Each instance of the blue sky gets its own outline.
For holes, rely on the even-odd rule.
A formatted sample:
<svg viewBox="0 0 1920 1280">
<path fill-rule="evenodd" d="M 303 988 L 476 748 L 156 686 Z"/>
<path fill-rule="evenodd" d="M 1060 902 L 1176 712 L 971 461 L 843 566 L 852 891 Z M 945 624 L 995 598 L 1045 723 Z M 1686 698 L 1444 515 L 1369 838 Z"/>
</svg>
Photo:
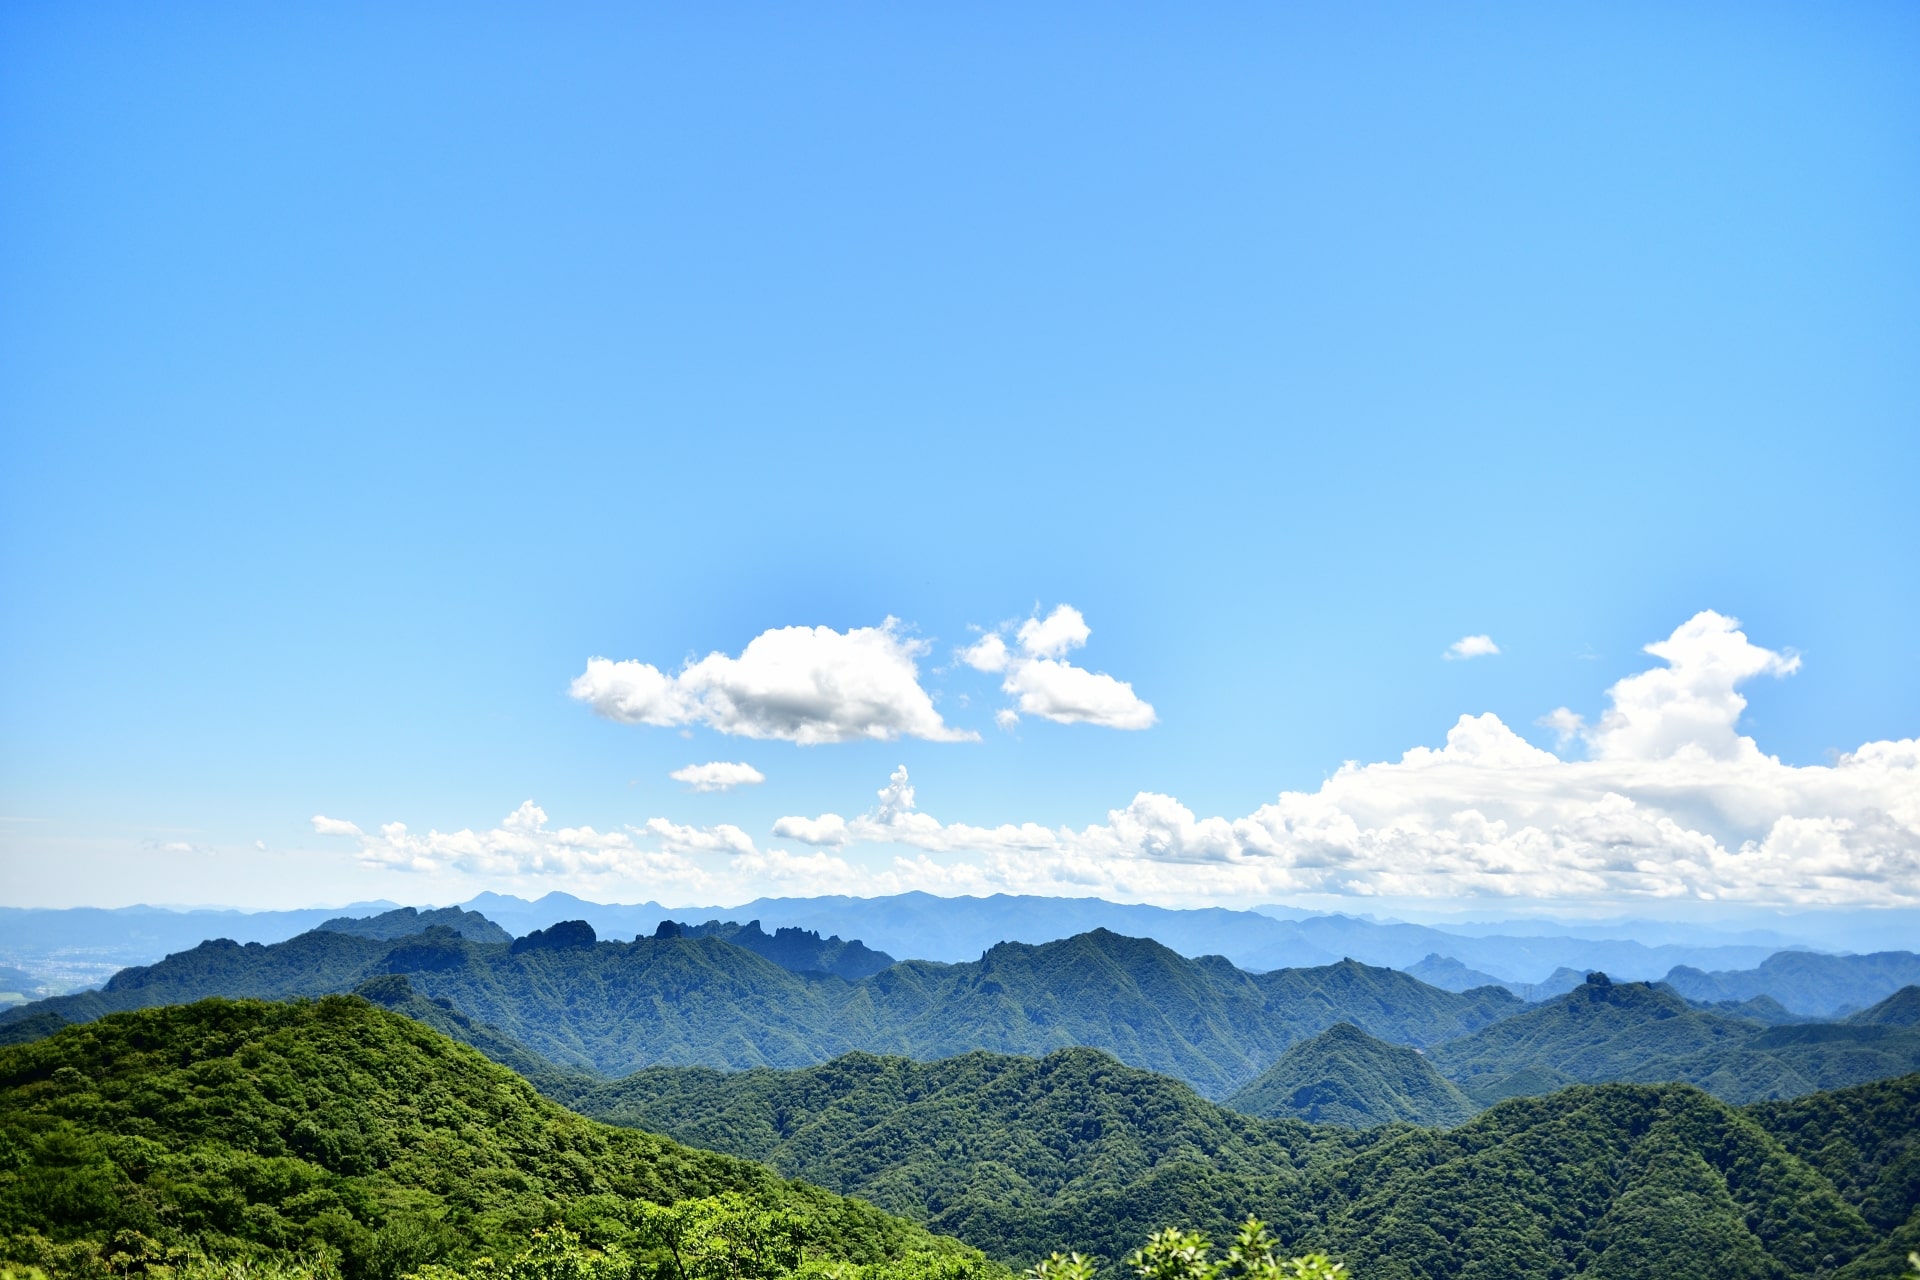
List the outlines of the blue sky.
<svg viewBox="0 0 1920 1280">
<path fill-rule="evenodd" d="M 1707 610 L 1740 620 L 1689 671 L 1754 651 L 1800 656 L 1797 669 L 1740 678 L 1737 731 L 1791 770 L 1920 734 L 1920 502 L 1920 16 L 1909 5 L 1392 8 L 733 10 L 468 6 L 15 6 L 0 14 L 0 894 L 9 903 L 448 901 L 484 886 L 703 901 L 858 885 L 1079 890 L 1153 900 L 1462 895 L 1532 908 L 1555 862 L 1402 883 L 1381 870 L 1442 855 L 1402 847 L 1340 883 L 1254 874 L 1301 852 L 1100 838 L 980 853 L 970 833 L 1018 823 L 1085 833 L 1145 793 L 1229 822 L 1321 786 L 1344 762 L 1391 763 L 1478 715 L 1575 765 L 1627 747 L 1538 723 L 1563 706 L 1597 727 L 1616 682 L 1663 665 L 1641 650 Z M 784 627 L 877 628 L 890 616 L 943 725 L 980 741 L 864 740 L 813 745 L 599 717 L 568 691 L 595 655 L 676 670 Z M 1800 772 L 1736 785 L 1799 797 L 1757 816 L 1715 799 L 1677 799 L 1659 814 L 1774 868 L 1760 877 L 1708 859 L 1671 894 L 1603 873 L 1572 897 L 1612 909 L 1667 895 L 1810 903 L 1920 900 L 1919 776 L 1893 752 L 1870 787 Z M 1128 683 L 1155 712 L 1150 729 L 994 717 L 1014 696 L 957 650 L 1067 603 L 1091 632 L 1060 659 Z M 558 854 L 398 852 L 376 829 L 487 832 L 531 798 L 557 827 L 627 835 Z M 1604 797 L 1722 786 L 1643 771 L 1570 783 L 1564 813 L 1501 812 L 1509 830 L 1574 831 Z M 910 841 L 875 795 L 899 766 L 949 834 Z M 771 835 L 780 818 L 871 813 L 870 837 L 816 845 Z M 751 763 L 764 783 L 700 794 L 667 773 L 708 761 Z M 655 817 L 691 831 L 738 827 L 765 865 L 645 831 Z M 1786 840 L 1779 819 L 1853 833 L 1822 855 Z M 1445 661 L 1465 635 L 1490 635 L 1499 654 Z M 916 878 L 904 858 L 987 878 Z M 1652 862 L 1693 856 L 1654 834 Z"/>
</svg>

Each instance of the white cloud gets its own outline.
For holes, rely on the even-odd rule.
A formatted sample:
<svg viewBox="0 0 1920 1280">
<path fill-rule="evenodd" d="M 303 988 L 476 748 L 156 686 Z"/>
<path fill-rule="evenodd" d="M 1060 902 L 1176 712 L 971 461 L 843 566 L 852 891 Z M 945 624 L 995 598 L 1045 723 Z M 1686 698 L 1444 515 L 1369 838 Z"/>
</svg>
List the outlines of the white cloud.
<svg viewBox="0 0 1920 1280">
<path fill-rule="evenodd" d="M 991 632 L 959 652 L 960 659 L 979 671 L 1003 674 L 1002 690 L 1015 696 L 1017 706 L 996 712 L 996 722 L 1005 730 L 1013 727 L 1022 713 L 1062 723 L 1084 723 L 1119 729 L 1146 729 L 1158 721 L 1153 707 L 1135 694 L 1131 684 L 1102 673 L 1095 673 L 1062 660 L 1065 653 L 1085 645 L 1091 633 L 1080 611 L 1062 603 L 1043 619 L 1035 617 L 1022 622 L 1013 635 L 1021 653 L 1015 654 L 999 631 Z"/>
<path fill-rule="evenodd" d="M 491 830 L 414 833 L 402 822 L 387 823 L 371 835 L 353 823 L 318 815 L 311 821 L 317 834 L 355 839 L 361 863 L 375 868 L 432 874 L 452 871 L 494 877 L 616 877 L 682 884 L 690 888 L 712 883 L 713 873 L 692 855 L 748 856 L 757 852 L 749 835 L 728 823 L 712 827 L 681 826 L 657 817 L 638 827 L 604 832 L 588 827 L 549 828 L 547 813 L 529 799 Z"/>
<path fill-rule="evenodd" d="M 730 824 L 720 824 L 710 827 L 683 826 L 658 817 L 649 819 L 639 831 L 656 839 L 663 850 L 677 854 L 706 853 L 746 854 L 754 852 L 754 842 L 741 828 Z"/>
<path fill-rule="evenodd" d="M 1314 792 L 1287 792 L 1243 818 L 1199 817 L 1173 797 L 1147 791 L 1087 828 L 945 824 L 918 809 L 904 769 L 896 771 L 873 812 L 844 822 L 844 841 L 883 843 L 919 851 L 895 862 L 899 885 L 952 891 L 1093 892 L 1147 899 L 1214 900 L 1310 893 L 1402 898 L 1467 897 L 1566 899 L 1696 898 L 1807 905 L 1920 904 L 1920 739 L 1870 743 L 1826 766 L 1786 766 L 1738 732 L 1741 680 L 1796 671 L 1799 659 L 1752 645 L 1730 618 L 1702 612 L 1648 651 L 1667 665 L 1626 677 L 1608 691 L 1611 707 L 1592 728 L 1564 707 L 1546 719 L 1563 734 L 1585 740 L 1590 758 L 1569 761 L 1529 744 L 1493 714 L 1461 716 L 1440 748 L 1415 747 L 1391 763 L 1347 764 Z"/>
<path fill-rule="evenodd" d="M 776 837 L 796 840 L 814 846 L 835 846 L 846 843 L 849 837 L 846 821 L 838 814 L 828 813 L 812 819 L 801 817 L 784 817 L 776 821 L 772 830 Z"/>
<path fill-rule="evenodd" d="M 1463 636 L 1448 647 L 1443 656 L 1448 660 L 1462 660 L 1485 656 L 1492 656 L 1500 654 L 1501 650 L 1490 636 L 1484 634 Z"/>
<path fill-rule="evenodd" d="M 1535 724 L 1554 730 L 1559 748 L 1564 749 L 1585 732 L 1585 718 L 1565 707 L 1560 707 L 1538 719 Z"/>
<path fill-rule="evenodd" d="M 550 829 L 545 811 L 529 800 L 490 830 L 414 833 L 401 823 L 389 823 L 370 835 L 353 823 L 317 815 L 312 822 L 317 833 L 354 839 L 362 864 L 396 872 L 473 875 L 490 884 L 517 883 L 541 892 L 565 882 L 612 897 L 631 885 L 662 901 L 742 900 L 773 884 L 803 886 L 810 892 L 875 892 L 871 873 L 826 850 L 796 852 L 778 848 L 762 849 L 737 825 L 688 826 L 657 817 L 619 831 L 597 831 L 589 827 Z"/>
<path fill-rule="evenodd" d="M 700 792 L 726 791 L 741 785 L 756 785 L 765 782 L 765 774 L 747 763 L 711 762 L 704 764 L 691 764 L 668 774 L 671 779 L 683 783 Z"/>
<path fill-rule="evenodd" d="M 725 734 L 809 744 L 910 736 L 935 741 L 971 740 L 978 736 L 946 726 L 918 679 L 917 660 L 928 646 L 902 634 L 898 620 L 889 617 L 879 627 L 855 628 L 843 633 L 827 627 L 790 627 L 766 631 L 752 640 L 737 658 L 713 652 L 670 677 L 648 663 L 594 657 L 569 691 L 599 715 L 622 722 L 666 726 L 705 725 Z"/>
<path fill-rule="evenodd" d="M 1073 649 L 1084 647 L 1091 633 L 1081 613 L 1070 605 L 1061 604 L 1044 619 L 1030 618 L 1021 624 L 1016 634 L 1022 649 L 1030 656 L 1042 658 L 1058 658 Z"/>
<path fill-rule="evenodd" d="M 1790 653 L 1778 653 L 1753 645 L 1739 629 L 1737 620 L 1706 610 L 1679 627 L 1667 640 L 1647 645 L 1644 650 L 1669 664 L 1619 681 L 1609 692 L 1613 705 L 1587 737 L 1594 755 L 1606 759 L 1663 759 L 1682 754 L 1722 760 L 1760 757 L 1754 740 L 1740 735 L 1736 726 L 1747 700 L 1735 691 L 1738 684 L 1761 674 L 1783 677 L 1799 670 L 1801 658 Z"/>
<path fill-rule="evenodd" d="M 1002 637 L 997 633 L 989 633 L 976 643 L 960 651 L 959 657 L 972 667 L 983 672 L 994 673 L 1003 672 L 1011 665 L 1013 658 Z"/>
<path fill-rule="evenodd" d="M 1663 663 L 1617 681 L 1595 724 L 1562 707 L 1545 721 L 1586 754 L 1570 760 L 1530 744 L 1493 714 L 1461 715 L 1439 747 L 1414 747 L 1392 761 L 1346 764 L 1315 790 L 1286 792 L 1242 817 L 1201 816 L 1171 795 L 1145 791 L 1090 826 L 944 823 L 922 810 L 906 768 L 895 769 L 865 814 L 781 817 L 772 834 L 812 850 L 761 849 L 738 826 L 686 827 L 661 818 L 615 832 L 550 827 L 530 801 L 490 831 L 414 834 L 397 822 L 370 836 L 351 822 L 316 816 L 316 832 L 352 839 L 369 865 L 419 871 L 453 870 L 529 879 L 620 877 L 663 901 L 743 900 L 777 883 L 795 892 L 1089 893 L 1133 901 L 1236 903 L 1315 894 L 1402 900 L 1449 898 L 1606 902 L 1615 908 L 1638 899 L 1711 899 L 1786 905 L 1920 905 L 1920 739 L 1868 743 L 1824 765 L 1792 766 L 1766 754 L 1739 730 L 1742 681 L 1796 671 L 1798 658 L 1753 645 L 1731 619 L 1703 612 L 1647 651 Z"/>
</svg>

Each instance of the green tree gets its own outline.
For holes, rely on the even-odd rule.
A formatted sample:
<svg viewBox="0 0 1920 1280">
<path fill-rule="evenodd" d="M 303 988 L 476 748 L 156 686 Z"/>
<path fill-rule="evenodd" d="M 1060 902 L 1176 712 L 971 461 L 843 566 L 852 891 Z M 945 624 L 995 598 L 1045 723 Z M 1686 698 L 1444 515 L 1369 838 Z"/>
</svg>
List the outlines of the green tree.
<svg viewBox="0 0 1920 1280">
<path fill-rule="evenodd" d="M 1260 1220 L 1250 1215 L 1237 1232 L 1235 1241 L 1223 1258 L 1209 1261 L 1210 1243 L 1203 1234 L 1170 1228 L 1154 1233 L 1142 1247 L 1127 1258 L 1127 1264 L 1141 1280 L 1350 1280 L 1345 1265 L 1318 1253 L 1286 1257 L 1279 1255 L 1278 1245 Z"/>
<path fill-rule="evenodd" d="M 720 1195 L 682 1201 L 669 1206 L 637 1203 L 643 1244 L 662 1249 L 670 1258 L 675 1280 L 774 1280 L 791 1272 L 800 1264 L 805 1240 L 803 1225 L 795 1215 L 765 1206 L 738 1193 L 727 1192 Z"/>
<path fill-rule="evenodd" d="M 432 1264 L 408 1275 L 405 1280 L 627 1280 L 633 1269 L 631 1261 L 618 1248 L 600 1252 L 586 1248 L 578 1235 L 561 1225 L 533 1232 L 528 1248 L 503 1262 L 484 1255 L 464 1271 Z"/>
</svg>

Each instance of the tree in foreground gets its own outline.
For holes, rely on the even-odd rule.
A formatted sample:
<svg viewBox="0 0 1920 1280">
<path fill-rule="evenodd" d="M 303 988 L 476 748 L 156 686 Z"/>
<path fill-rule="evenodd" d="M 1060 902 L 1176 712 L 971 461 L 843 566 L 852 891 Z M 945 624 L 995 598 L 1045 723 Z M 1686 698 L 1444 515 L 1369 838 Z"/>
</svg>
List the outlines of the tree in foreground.
<svg viewBox="0 0 1920 1280">
<path fill-rule="evenodd" d="M 1126 1265 L 1142 1280 L 1352 1280 L 1344 1265 L 1318 1253 L 1285 1257 L 1260 1220 L 1250 1216 L 1240 1228 L 1234 1242 L 1220 1259 L 1210 1259 L 1211 1243 L 1204 1234 L 1169 1227 L 1150 1236 L 1145 1244 L 1126 1259 Z M 1031 1280 L 1095 1280 L 1095 1264 L 1077 1253 L 1056 1253 L 1027 1272 Z"/>
</svg>

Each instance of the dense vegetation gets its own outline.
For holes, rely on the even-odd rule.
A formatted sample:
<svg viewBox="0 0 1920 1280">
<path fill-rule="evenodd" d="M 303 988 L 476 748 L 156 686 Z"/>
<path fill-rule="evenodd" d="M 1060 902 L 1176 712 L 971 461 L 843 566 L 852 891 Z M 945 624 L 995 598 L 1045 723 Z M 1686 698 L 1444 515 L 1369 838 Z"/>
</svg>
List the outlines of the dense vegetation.
<svg viewBox="0 0 1920 1280">
<path fill-rule="evenodd" d="M 1237 1115 L 1168 1080 L 1080 1049 L 1033 1060 L 978 1053 L 934 1064 L 856 1055 L 815 1069 L 735 1073 L 662 1067 L 579 1091 L 574 1103 L 595 1114 L 763 1159 L 784 1171 L 876 1202 L 1023 1265 L 1065 1246 L 1111 1263 L 1157 1225 L 1185 1221 L 1222 1239 L 1249 1212 L 1269 1220 L 1289 1246 L 1325 1248 L 1368 1277 L 1696 1276 L 1888 1275 L 1874 1266 L 1906 1248 L 1920 1185 L 1913 1149 L 1920 1112 L 1920 1076 L 1742 1113 L 1688 1086 L 1580 1086 L 1549 1097 L 1510 1101 L 1447 1133 L 1394 1123 L 1362 1132 Z M 1853 1146 L 1835 1143 L 1842 1119 L 1808 1122 L 1823 1106 L 1843 1118 Z"/>
<path fill-rule="evenodd" d="M 1226 1105 L 1254 1116 L 1295 1118 L 1309 1122 L 1363 1128 L 1395 1121 L 1445 1128 L 1468 1121 L 1480 1108 L 1442 1075 L 1418 1051 L 1378 1040 L 1346 1022 L 1289 1048 L 1272 1067 L 1226 1099 Z"/>
<path fill-rule="evenodd" d="M 595 942 L 584 924 L 578 934 L 558 926 L 506 946 L 475 943 L 443 928 L 390 942 L 319 930 L 270 946 L 216 941 L 116 975 L 103 990 L 27 1005 L 0 1016 L 0 1042 L 45 1030 L 49 1013 L 74 1022 L 118 1010 L 222 996 L 279 999 L 350 991 L 371 978 L 403 973 L 421 995 L 440 999 L 557 1064 L 617 1075 L 648 1064 L 803 1067 L 855 1049 L 937 1059 L 979 1048 L 1031 1055 L 1080 1044 L 1106 1049 L 1130 1064 L 1184 1078 L 1208 1096 L 1222 1096 L 1255 1076 L 1291 1044 L 1344 1020 L 1393 1042 L 1429 1045 L 1475 1030 L 1522 1007 L 1516 997 L 1497 988 L 1450 994 L 1394 971 L 1354 963 L 1249 974 L 1216 957 L 1189 960 L 1151 941 L 1097 931 L 1046 945 L 1002 944 L 969 965 L 902 962 L 852 984 L 832 975 L 794 973 L 722 938 L 649 938 L 627 943 Z"/>
<path fill-rule="evenodd" d="M 1884 1239 L 1855 1270 L 1865 1274 L 1892 1275 L 1902 1254 L 1920 1247 L 1920 1073 L 1899 1079 L 1792 1100 L 1757 1103 L 1746 1110 L 1790 1151 L 1824 1176 Z"/>
<path fill-rule="evenodd" d="M 891 966 L 896 960 L 886 953 L 869 948 L 861 940 L 842 940 L 837 934 L 823 938 L 819 932 L 792 927 L 782 927 L 767 935 L 757 918 L 744 925 L 715 919 L 696 925 L 664 920 L 655 930 L 654 937 L 716 937 L 740 946 L 797 973 L 830 973 L 853 982 Z"/>
<path fill-rule="evenodd" d="M 1037 1060 L 981 1053 L 933 1063 L 860 1055 L 800 1072 L 656 1069 L 613 1083 L 546 1070 L 545 1085 L 606 1116 L 752 1155 L 953 1233 L 1022 1266 L 1071 1248 L 1111 1269 L 1168 1222 L 1227 1239 L 1248 1213 L 1267 1219 L 1288 1250 L 1324 1249 L 1370 1280 L 1535 1277 L 1884 1277 L 1915 1244 L 1920 1077 L 1738 1111 L 1689 1086 L 1597 1086 L 1507 1102 L 1448 1132 L 1395 1123 L 1362 1131 L 1245 1116 L 1205 1101 L 1185 1086 L 1083 1048 Z M 583 1118 L 540 1098 L 526 1082 L 430 1029 L 351 997 L 285 1005 L 220 1001 L 122 1014 L 0 1052 L 0 1254 L 74 1276 L 143 1270 L 199 1247 L 220 1256 L 275 1250 L 333 1259 L 349 1280 L 388 1280 L 432 1262 L 475 1280 L 626 1280 L 636 1267 L 674 1279 L 668 1245 L 729 1250 L 748 1239 L 756 1277 L 860 1269 L 865 1280 L 981 1274 L 982 1259 L 887 1214 L 745 1162 Z M 493 1034 L 390 974 L 374 985 L 388 1001 L 480 1036 Z"/>
<path fill-rule="evenodd" d="M 1106 1049 L 1129 1064 L 1175 1076 L 1215 1099 L 1243 1090 L 1293 1046 L 1345 1021 L 1378 1040 L 1425 1048 L 1427 1062 L 1480 1106 L 1578 1083 L 1687 1081 L 1735 1103 L 1842 1087 L 1920 1070 L 1920 1029 L 1912 1025 L 1914 997 L 1895 997 L 1843 1024 L 1808 1025 L 1763 995 L 1706 1007 L 1658 985 L 1609 983 L 1602 975 L 1540 1006 L 1526 1006 L 1500 987 L 1447 993 L 1406 974 L 1351 962 L 1249 975 L 1217 957 L 1189 960 L 1153 942 L 1099 931 L 1044 945 L 1002 944 L 969 965 L 900 962 L 853 983 L 825 972 L 796 973 L 737 943 L 742 936 L 786 950 L 793 961 L 852 955 L 808 934 L 655 937 L 627 943 L 600 942 L 582 921 L 539 930 L 509 944 L 476 942 L 442 926 L 397 939 L 319 930 L 270 946 L 216 941 L 116 975 L 102 990 L 35 1002 L 0 1013 L 0 1043 L 22 1042 L 106 1012 L 218 996 L 281 999 L 369 989 L 369 997 L 391 1005 L 379 981 L 404 976 L 412 993 L 472 1022 L 407 1010 L 530 1076 L 552 1067 L 614 1075 L 653 1064 L 802 1067 L 854 1050 L 937 1060 L 979 1048 L 1034 1056 L 1078 1044 Z M 1387 1117 L 1447 1124 L 1456 1104 L 1428 1080 L 1408 1095 L 1402 1069 L 1340 1067 L 1351 1098 L 1282 1108 L 1269 1093 L 1241 1095 L 1243 1105 L 1359 1124 Z"/>
<path fill-rule="evenodd" d="M 1213 1233 L 1229 1232 L 1248 1211 L 1281 1203 L 1315 1159 L 1345 1157 L 1355 1139 L 1344 1131 L 1256 1119 L 1207 1102 L 1179 1081 L 1125 1066 L 1100 1051 L 1070 1048 L 1037 1059 L 976 1052 L 933 1063 L 857 1053 L 805 1070 L 726 1073 L 703 1068 L 655 1068 L 575 1091 L 565 1101 L 584 1113 L 764 1161 L 782 1172 L 862 1197 L 962 1238 L 991 1242 L 994 1255 L 1029 1263 L 1063 1243 L 1110 1259 L 1167 1222 L 1180 1221 Z M 1298 1234 L 1306 1220 L 1283 1215 L 1283 1234 Z"/>
<path fill-rule="evenodd" d="M 1604 975 L 1596 975 L 1573 992 L 1433 1049 L 1433 1065 L 1480 1103 L 1543 1092 L 1567 1083 L 1613 1081 L 1686 1081 L 1733 1102 L 1800 1095 L 1920 1071 L 1920 1033 L 1896 1026 L 1836 1024 L 1768 1026 L 1753 1019 L 1700 1009 L 1661 985 L 1610 983 Z"/>
<path fill-rule="evenodd" d="M 1844 1021 L 1854 1025 L 1880 1025 L 1910 1027 L 1920 1026 L 1920 986 L 1910 985 L 1902 988 L 1877 1004 L 1848 1016 Z"/>
<path fill-rule="evenodd" d="M 296 1004 L 214 1001 L 121 1014 L 0 1053 L 0 1254 L 71 1276 L 135 1270 L 200 1249 L 219 1255 L 318 1252 L 337 1260 L 348 1280 L 387 1280 L 427 1262 L 463 1260 L 522 1241 L 533 1231 L 559 1222 L 595 1244 L 645 1254 L 646 1205 L 732 1194 L 759 1210 L 791 1215 L 817 1257 L 870 1265 L 923 1253 L 978 1270 L 978 1256 L 874 1208 L 779 1178 L 761 1166 L 584 1119 L 538 1096 L 527 1082 L 426 1027 L 348 996 Z"/>
</svg>

